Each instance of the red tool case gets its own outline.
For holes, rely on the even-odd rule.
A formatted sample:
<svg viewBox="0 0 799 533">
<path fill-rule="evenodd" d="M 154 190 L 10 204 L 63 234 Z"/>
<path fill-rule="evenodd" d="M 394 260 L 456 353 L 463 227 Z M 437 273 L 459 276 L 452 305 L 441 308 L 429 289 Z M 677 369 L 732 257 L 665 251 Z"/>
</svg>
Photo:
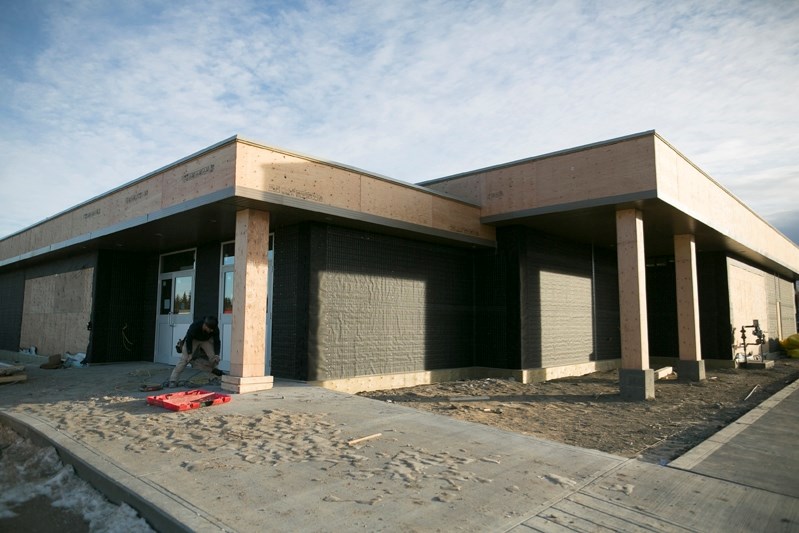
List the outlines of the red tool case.
<svg viewBox="0 0 799 533">
<path fill-rule="evenodd" d="M 170 393 L 154 396 L 147 396 L 147 404 L 163 407 L 170 410 L 177 411 L 181 411 L 216 405 L 229 402 L 232 399 L 230 395 L 201 390 L 189 390 L 189 391 Z"/>
</svg>

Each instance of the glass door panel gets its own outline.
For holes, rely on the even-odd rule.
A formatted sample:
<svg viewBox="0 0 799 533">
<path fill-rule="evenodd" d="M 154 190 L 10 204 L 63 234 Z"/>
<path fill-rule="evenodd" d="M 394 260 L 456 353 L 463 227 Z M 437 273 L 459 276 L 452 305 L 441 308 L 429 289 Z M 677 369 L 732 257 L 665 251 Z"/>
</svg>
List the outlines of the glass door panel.
<svg viewBox="0 0 799 533">
<path fill-rule="evenodd" d="M 155 361 L 167 364 L 176 364 L 180 358 L 175 349 L 175 345 L 179 339 L 184 337 L 193 318 L 194 250 L 162 256 L 161 262 L 156 332 Z"/>
</svg>

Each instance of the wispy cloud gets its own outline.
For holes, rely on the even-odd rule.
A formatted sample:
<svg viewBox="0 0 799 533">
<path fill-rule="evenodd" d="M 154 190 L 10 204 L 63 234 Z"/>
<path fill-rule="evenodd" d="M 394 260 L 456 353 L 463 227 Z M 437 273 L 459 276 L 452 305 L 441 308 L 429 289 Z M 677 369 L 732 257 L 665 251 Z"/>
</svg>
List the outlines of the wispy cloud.
<svg viewBox="0 0 799 533">
<path fill-rule="evenodd" d="M 0 81 L 0 149 L 4 155 L 0 179 L 9 207 L 0 216 L 0 235 L 15 231 L 235 133 L 413 182 L 654 128 L 702 168 L 765 216 L 794 210 L 786 191 L 799 185 L 799 165 L 793 143 L 799 129 L 799 101 L 792 92 L 799 84 L 799 4 L 787 1 L 629 2 L 414 1 L 362 2 L 146 2 L 109 6 L 105 2 L 34 3 L 36 46 L 14 47 L 15 55 L 0 59 L 5 81 Z"/>
</svg>

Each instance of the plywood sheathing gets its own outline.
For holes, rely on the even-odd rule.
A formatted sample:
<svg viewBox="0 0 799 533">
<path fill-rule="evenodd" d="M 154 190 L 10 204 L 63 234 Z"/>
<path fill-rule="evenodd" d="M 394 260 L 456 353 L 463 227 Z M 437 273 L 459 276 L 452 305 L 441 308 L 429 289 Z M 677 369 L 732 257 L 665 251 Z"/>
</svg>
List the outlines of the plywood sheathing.
<svg viewBox="0 0 799 533">
<path fill-rule="evenodd" d="M 30 243 L 31 235 L 31 231 L 25 231 L 11 236 L 3 240 L 0 240 L 0 261 L 21 255 L 27 252 L 31 249 Z"/>
<path fill-rule="evenodd" d="M 645 257 L 642 213 L 634 209 L 616 211 L 617 251 L 619 286 L 619 299 L 622 359 L 622 369 L 649 370 L 648 319 L 646 301 Z"/>
<path fill-rule="evenodd" d="M 36 346 L 40 354 L 62 354 L 68 351 L 74 353 L 86 351 L 89 337 L 89 333 L 86 327 L 90 317 L 92 301 L 93 268 L 26 280 L 23 304 L 23 311 L 20 341 L 22 347 Z"/>
<path fill-rule="evenodd" d="M 36 250 L 68 239 L 74 236 L 72 229 L 72 213 L 66 213 L 49 219 L 44 223 L 34 227 L 30 231 L 30 249 L 25 252 Z"/>
<path fill-rule="evenodd" d="M 685 361 L 701 361 L 700 323 L 699 318 L 698 283 L 695 240 L 693 235 L 674 235 L 678 330 L 679 358 Z"/>
<path fill-rule="evenodd" d="M 235 143 L 231 143 L 166 170 L 161 176 L 161 209 L 171 207 L 192 199 L 199 197 L 227 188 L 233 187 L 234 182 L 236 151 Z"/>
<path fill-rule="evenodd" d="M 487 217 L 562 205 L 568 206 L 577 203 L 652 191 L 656 189 L 653 136 L 647 135 L 618 142 L 554 154 L 493 167 L 428 184 L 429 188 L 472 201 L 479 193 L 479 202 L 482 206 L 482 216 Z"/>
<path fill-rule="evenodd" d="M 3 259 L 38 250 L 121 223 L 143 217 L 207 194 L 233 186 L 235 166 L 235 143 L 231 143 L 148 176 L 74 208 L 3 241 Z"/>
<path fill-rule="evenodd" d="M 748 248 L 789 268 L 795 272 L 799 272 L 799 247 L 781 234 L 747 207 L 742 202 L 695 166 L 681 154 L 659 137 L 655 137 L 658 197 L 699 221 Z"/>
<path fill-rule="evenodd" d="M 773 331 L 768 319 L 768 307 L 766 283 L 773 281 L 757 269 L 733 259 L 727 259 L 729 297 L 730 301 L 730 317 L 733 336 L 735 346 L 741 344 L 741 326 L 752 325 L 754 319 L 759 320 L 760 328 L 767 333 L 776 333 L 776 327 Z M 752 343 L 755 339 L 753 329 L 746 329 L 747 342 Z M 747 353 L 751 352 L 757 355 L 760 351 L 758 346 L 747 346 Z M 734 353 L 743 353 L 743 347 L 739 346 Z"/>
<path fill-rule="evenodd" d="M 237 186 L 285 196 L 349 211 L 491 240 L 495 238 L 494 228 L 480 224 L 479 219 L 480 211 L 478 207 L 430 193 L 421 189 L 354 170 L 242 142 L 238 146 Z"/>
<path fill-rule="evenodd" d="M 233 321 L 231 335 L 231 357 L 230 368 L 231 376 L 245 377 L 264 377 L 265 365 L 266 326 L 263 318 L 266 314 L 267 296 L 267 259 L 269 231 L 269 213 L 248 209 L 237 212 L 236 221 L 234 294 Z"/>
</svg>

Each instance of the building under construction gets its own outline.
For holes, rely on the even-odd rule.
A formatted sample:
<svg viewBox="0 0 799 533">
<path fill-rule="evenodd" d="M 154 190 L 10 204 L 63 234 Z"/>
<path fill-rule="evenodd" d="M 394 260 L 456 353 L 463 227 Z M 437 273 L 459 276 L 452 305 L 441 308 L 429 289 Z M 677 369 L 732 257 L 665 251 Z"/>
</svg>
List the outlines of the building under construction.
<svg viewBox="0 0 799 533">
<path fill-rule="evenodd" d="M 525 383 L 619 367 L 621 394 L 631 399 L 651 398 L 655 394 L 653 369 L 672 364 L 681 379 L 704 380 L 705 363 L 731 364 L 736 355 L 768 356 L 780 350 L 777 340 L 796 332 L 795 280 L 799 279 L 799 248 L 655 133 L 651 131 L 412 185 L 344 165 L 232 137 L 0 240 L 0 350 L 36 346 L 40 354 L 85 352 L 90 363 L 133 361 L 178 362 L 174 347 L 194 318 L 218 315 L 222 334 L 223 389 L 240 393 L 270 388 L 274 377 L 305 381 L 350 392 L 477 377 L 512 377 Z"/>
</svg>

